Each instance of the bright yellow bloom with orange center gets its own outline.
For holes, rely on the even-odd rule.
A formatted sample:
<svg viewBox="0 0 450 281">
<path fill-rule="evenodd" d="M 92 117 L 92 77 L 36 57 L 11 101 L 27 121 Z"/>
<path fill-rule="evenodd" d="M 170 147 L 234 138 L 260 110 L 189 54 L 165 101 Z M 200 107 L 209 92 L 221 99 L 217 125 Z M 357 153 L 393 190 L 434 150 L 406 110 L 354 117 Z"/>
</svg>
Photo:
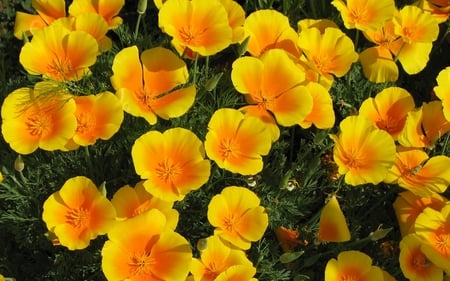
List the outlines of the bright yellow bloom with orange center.
<svg viewBox="0 0 450 281">
<path fill-rule="evenodd" d="M 73 0 L 69 7 L 69 15 L 76 17 L 85 14 L 92 13 L 96 13 L 103 17 L 106 21 L 108 23 L 109 29 L 113 29 L 117 27 L 121 24 L 123 20 L 118 15 L 125 3 L 125 0 Z"/>
<path fill-rule="evenodd" d="M 263 109 L 272 113 L 280 125 L 287 126 L 291 126 L 302 122 L 308 114 L 310 114 L 313 107 L 313 99 L 306 87 L 300 84 L 304 82 L 305 74 L 296 65 L 283 50 L 274 49 L 266 52 L 259 58 L 251 57 L 241 57 L 234 61 L 232 68 L 231 77 L 233 84 L 237 91 L 245 95 L 248 102 Z"/>
<path fill-rule="evenodd" d="M 416 234 L 422 239 L 422 243 L 421 250 L 430 261 L 439 267 L 444 269 L 446 271 L 450 271 L 450 203 L 447 202 L 445 206 L 439 211 L 433 209 L 429 207 L 425 208 L 421 214 L 417 218 L 414 225 Z"/>
<path fill-rule="evenodd" d="M 36 30 L 31 41 L 26 43 L 21 50 L 19 58 L 20 62 L 27 72 L 33 75 L 42 75 L 47 78 L 59 81 L 75 81 L 79 80 L 90 73 L 89 67 L 93 65 L 96 61 L 98 50 L 98 44 L 95 38 L 87 32 L 81 31 L 73 31 L 60 24 L 53 24 L 40 30 Z"/>
<path fill-rule="evenodd" d="M 178 222 L 179 213 L 173 208 L 173 202 L 164 201 L 155 197 L 147 191 L 143 185 L 144 181 L 139 181 L 133 189 L 130 185 L 126 185 L 120 188 L 115 192 L 111 201 L 116 211 L 117 220 L 125 220 L 142 214 L 153 209 L 156 209 L 162 212 L 165 216 L 167 221 L 167 225 L 174 230 Z"/>
<path fill-rule="evenodd" d="M 190 269 L 195 281 L 207 281 L 223 280 L 231 280 L 224 277 L 230 273 L 228 272 L 237 266 L 244 266 L 249 271 L 255 273 L 256 271 L 251 262 L 246 256 L 245 252 L 243 250 L 235 248 L 227 244 L 219 237 L 214 235 L 203 240 L 206 245 L 206 247 L 200 251 L 200 259 L 194 258 L 191 264 L 191 269 Z M 238 279 L 241 280 L 250 280 L 248 279 Z M 253 278 L 253 275 L 249 276 Z M 237 279 L 230 279 L 233 280 Z"/>
<path fill-rule="evenodd" d="M 227 11 L 222 3 L 218 0 L 167 0 L 162 6 L 159 12 L 159 26 L 163 32 L 172 37 L 172 44 L 175 46 L 183 46 L 203 56 L 208 56 L 213 55 L 226 48 L 232 43 L 233 31 L 229 24 Z"/>
<path fill-rule="evenodd" d="M 188 274 L 192 257 L 191 248 L 188 241 L 184 237 L 177 233 L 167 226 L 165 217 L 159 210 L 153 209 L 138 216 L 134 217 L 124 221 L 117 222 L 114 226 L 108 233 L 108 239 L 105 243 L 102 250 L 102 270 L 108 280 L 127 280 L 132 281 L 155 280 L 161 280 L 174 281 L 185 280 Z"/>
<path fill-rule="evenodd" d="M 106 234 L 112 226 L 115 220 L 115 212 L 114 208 L 108 199 L 101 193 L 90 179 L 82 176 L 78 176 L 67 180 L 59 191 L 52 194 L 43 204 L 43 212 L 42 217 L 49 231 L 54 233 L 59 240 L 60 244 L 72 250 L 83 249 L 89 245 L 90 241 L 100 235 Z"/>
<path fill-rule="evenodd" d="M 415 194 L 410 191 L 400 192 L 397 198 L 394 202 L 393 205 L 402 236 L 405 236 L 410 233 L 414 233 L 414 224 L 417 217 L 426 207 L 430 207 L 436 210 L 440 211 L 445 204 L 447 199 L 436 193 L 434 193 L 429 197 L 425 197 L 419 196 Z"/>
<path fill-rule="evenodd" d="M 30 14 L 18 11 L 16 13 L 14 29 L 14 36 L 18 39 L 22 39 L 24 33 L 27 35 L 33 35 L 34 30 L 43 28 L 50 24 L 55 20 L 66 16 L 65 5 L 65 0 L 55 0 L 51 1 L 45 0 L 32 0 L 31 5 L 36 11 L 38 15 Z"/>
<path fill-rule="evenodd" d="M 298 37 L 296 32 L 290 25 L 288 17 L 275 10 L 258 10 L 250 14 L 245 20 L 244 27 L 245 37 L 249 37 L 247 48 L 247 51 L 253 56 L 259 57 L 260 56 L 267 51 L 271 49 L 282 49 L 296 58 L 300 57 L 301 53 L 297 46 L 296 42 Z"/>
<path fill-rule="evenodd" d="M 402 238 L 400 242 L 400 252 L 399 259 L 400 267 L 404 275 L 408 280 L 419 281 L 443 281 L 443 269 L 438 267 L 429 260 L 420 249 L 423 243 L 419 237 L 415 234 L 410 234 Z"/>
<path fill-rule="evenodd" d="M 19 88 L 8 95 L 5 99 L 1 109 L 2 125 L 2 133 L 5 140 L 10 145 L 12 149 L 21 154 L 30 154 L 39 148 L 50 151 L 63 149 L 66 144 L 73 136 L 77 127 L 77 122 L 74 114 L 76 107 L 75 103 L 71 96 L 64 93 L 59 86 L 48 82 L 41 82 L 36 84 L 34 89 L 28 88 Z"/>
<path fill-rule="evenodd" d="M 359 110 L 359 114 L 368 118 L 374 122 L 375 126 L 387 132 L 395 139 L 397 139 L 397 137 L 403 129 L 408 112 L 414 109 L 415 107 L 414 99 L 407 90 L 397 87 L 390 87 L 381 91 L 373 98 L 366 99 L 361 105 Z"/>
<path fill-rule="evenodd" d="M 396 154 L 396 158 L 395 162 L 384 181 L 390 183 L 396 183 L 400 186 L 420 196 L 428 197 L 435 193 L 444 193 L 450 183 L 450 171 L 448 168 L 450 165 L 450 158 L 444 155 L 437 155 L 430 158 L 427 153 L 420 149 L 399 149 Z"/>
<path fill-rule="evenodd" d="M 375 127 L 371 121 L 363 116 L 349 116 L 340 123 L 340 133 L 336 135 L 329 135 L 335 143 L 333 153 L 335 162 L 338 166 L 338 173 L 345 176 L 345 183 L 352 185 L 356 185 L 368 183 L 378 184 L 383 180 L 394 163 L 396 149 L 393 138 L 386 132 Z"/>
<path fill-rule="evenodd" d="M 221 193 L 214 196 L 209 203 L 207 215 L 209 223 L 215 227 L 214 234 L 227 241 L 239 248 L 244 250 L 248 250 L 253 242 L 260 240 L 268 226 L 268 217 L 264 207 L 260 206 L 260 200 L 254 192 L 244 187 L 232 186 L 224 188 Z"/>
<path fill-rule="evenodd" d="M 439 27 L 437 22 L 430 14 L 426 13 L 421 9 L 415 6 L 410 5 L 406 5 L 399 11 L 395 13 L 393 20 L 394 26 L 394 30 L 397 35 L 401 36 L 404 42 L 409 44 L 417 42 L 432 42 L 436 40 L 439 34 Z"/>
<path fill-rule="evenodd" d="M 445 119 L 443 112 L 443 107 L 441 101 L 436 100 L 428 103 L 423 103 L 422 107 L 409 112 L 406 121 L 404 128 L 398 136 L 398 141 L 402 146 L 409 147 L 414 147 L 418 148 L 423 147 L 432 148 L 438 140 L 450 130 L 450 122 Z"/>
<path fill-rule="evenodd" d="M 319 231 L 317 236 L 320 241 L 329 242 L 343 242 L 351 240 L 351 235 L 344 215 L 337 200 L 336 196 L 333 195 L 328 201 L 322 210 L 320 217 L 319 224 Z"/>
<path fill-rule="evenodd" d="M 154 196 L 163 200 L 170 201 L 182 200 L 186 194 L 193 190 L 199 189 L 209 179 L 210 171 L 210 164 L 209 160 L 204 159 L 205 155 L 203 144 L 193 132 L 183 128 L 173 128 L 167 130 L 163 133 L 156 131 L 150 131 L 141 136 L 137 139 L 132 147 L 131 153 L 136 172 L 145 180 L 143 184 L 146 190 Z"/>
<path fill-rule="evenodd" d="M 123 120 L 123 110 L 120 102 L 116 96 L 110 92 L 104 92 L 96 95 L 78 96 L 74 98 L 76 106 L 75 116 L 77 120 L 77 128 L 73 138 L 74 142 L 80 145 L 85 146 L 94 144 L 97 139 L 109 140 L 119 129 Z"/>
<path fill-rule="evenodd" d="M 327 129 L 333 127 L 335 122 L 335 114 L 333 106 L 333 102 L 329 92 L 327 91 L 325 87 L 318 83 L 312 82 L 306 83 L 306 87 L 310 94 L 313 99 L 313 106 L 311 111 L 299 125 L 303 128 L 309 128 L 312 124 L 321 129 Z"/>
<path fill-rule="evenodd" d="M 327 264 L 325 270 L 325 281 L 334 281 L 338 280 L 343 281 L 352 281 L 356 280 L 361 281 L 378 281 L 383 280 L 383 274 L 382 270 L 378 267 L 372 265 L 372 259 L 364 253 L 357 251 L 346 251 L 339 253 L 337 259 L 330 259 Z"/>
<path fill-rule="evenodd" d="M 345 1 L 341 0 L 334 0 L 330 3 L 335 6 L 340 13 L 344 22 L 345 28 L 350 29 L 355 28 L 363 31 L 378 28 L 383 25 L 385 21 L 391 19 L 395 10 L 395 0 L 349 0 Z"/>
<path fill-rule="evenodd" d="M 446 68 L 440 71 L 436 79 L 438 85 L 434 87 L 434 91 L 436 95 L 442 102 L 444 115 L 447 121 L 450 121 L 450 67 L 446 67 Z"/>
<path fill-rule="evenodd" d="M 259 173 L 263 167 L 262 155 L 268 155 L 272 143 L 270 133 L 266 128 L 266 125 L 256 117 L 245 115 L 238 110 L 226 108 L 222 108 L 214 112 L 208 124 L 208 131 L 206 135 L 205 148 L 207 156 L 217 164 L 221 168 L 236 173 L 244 175 L 253 175 Z"/>
<path fill-rule="evenodd" d="M 355 51 L 353 41 L 339 29 L 335 28 L 326 28 L 322 34 L 318 28 L 310 28 L 301 31 L 297 42 L 310 64 L 320 75 L 327 76 L 332 74 L 338 77 L 341 77 L 349 71 L 352 64 L 358 60 L 358 55 Z"/>
<path fill-rule="evenodd" d="M 170 50 L 160 47 L 149 49 L 143 52 L 139 58 L 139 52 L 136 46 L 123 48 L 115 57 L 113 62 L 112 69 L 114 74 L 111 78 L 111 82 L 118 96 L 122 103 L 123 109 L 134 116 L 144 117 L 153 126 L 157 121 L 157 116 L 166 119 L 178 117 L 184 114 L 192 105 L 194 101 L 196 93 L 195 85 L 183 86 L 188 82 L 189 74 L 185 62 L 179 58 Z"/>
</svg>

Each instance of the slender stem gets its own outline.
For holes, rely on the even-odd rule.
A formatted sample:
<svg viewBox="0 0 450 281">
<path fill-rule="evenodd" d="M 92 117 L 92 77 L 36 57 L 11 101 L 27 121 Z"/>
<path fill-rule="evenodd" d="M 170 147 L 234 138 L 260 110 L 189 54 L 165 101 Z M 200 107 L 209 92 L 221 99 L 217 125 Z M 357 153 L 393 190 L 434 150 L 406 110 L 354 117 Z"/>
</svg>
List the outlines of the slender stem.
<svg viewBox="0 0 450 281">
<path fill-rule="evenodd" d="M 84 147 L 85 153 L 85 159 L 87 164 L 88 172 L 90 178 L 93 179 L 94 173 L 94 172 L 92 164 L 90 154 L 88 145 Z"/>
<path fill-rule="evenodd" d="M 358 45 L 359 41 L 360 33 L 359 29 L 356 29 L 355 39 L 354 46 L 356 51 L 358 49 Z"/>
<path fill-rule="evenodd" d="M 143 14 L 138 14 L 138 18 L 136 23 L 134 35 L 134 41 L 138 40 L 137 39 L 137 37 L 139 30 L 140 23 L 142 15 Z"/>
<path fill-rule="evenodd" d="M 194 70 L 193 77 L 193 83 L 196 84 L 197 80 L 198 64 L 198 58 L 199 56 L 197 52 L 195 58 L 194 63 L 194 67 L 193 72 Z"/>
<path fill-rule="evenodd" d="M 210 60 L 209 56 L 206 56 L 205 61 L 205 77 L 208 77 L 209 67 L 209 60 Z"/>
</svg>

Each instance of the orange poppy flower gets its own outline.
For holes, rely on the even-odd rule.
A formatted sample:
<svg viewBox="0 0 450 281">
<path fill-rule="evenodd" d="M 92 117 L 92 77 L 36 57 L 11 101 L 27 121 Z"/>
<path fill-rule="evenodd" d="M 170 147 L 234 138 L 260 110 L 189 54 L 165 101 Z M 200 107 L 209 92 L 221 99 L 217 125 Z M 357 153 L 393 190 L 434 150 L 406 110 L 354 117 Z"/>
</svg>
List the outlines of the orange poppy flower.
<svg viewBox="0 0 450 281">
<path fill-rule="evenodd" d="M 424 103 L 419 109 L 413 110 L 408 113 L 404 128 L 398 136 L 398 141 L 402 146 L 409 147 L 417 147 L 415 148 L 425 147 L 432 148 L 438 140 L 450 130 L 450 122 L 446 120 L 443 111 L 442 101 L 432 101 L 428 103 Z"/>
<path fill-rule="evenodd" d="M 205 138 L 205 148 L 207 156 L 217 164 L 221 168 L 236 173 L 244 175 L 253 175 L 259 173 L 263 167 L 262 155 L 268 155 L 272 143 L 270 135 L 262 121 L 255 117 L 251 116 L 247 116 L 237 110 L 227 108 L 223 108 L 214 112 L 208 124 L 208 131 Z"/>
<path fill-rule="evenodd" d="M 419 281 L 443 281 L 443 269 L 438 267 L 428 260 L 428 259 L 421 250 L 422 242 L 420 238 L 415 234 L 410 234 L 402 238 L 400 242 L 400 255 L 399 257 L 400 267 L 405 277 L 410 280 Z"/>
<path fill-rule="evenodd" d="M 227 241 L 239 248 L 244 250 L 248 250 L 253 242 L 260 240 L 268 226 L 268 216 L 265 211 L 264 207 L 260 206 L 260 200 L 256 194 L 247 188 L 235 186 L 224 187 L 221 193 L 214 196 L 209 203 L 207 213 L 208 221 L 215 227 L 214 234 Z"/>
<path fill-rule="evenodd" d="M 445 204 L 447 199 L 436 193 L 434 193 L 429 197 L 425 197 L 419 196 L 415 194 L 410 191 L 404 191 L 399 194 L 393 205 L 402 236 L 405 236 L 410 233 L 414 233 L 414 224 L 417 217 L 426 207 L 430 207 L 436 210 L 440 211 Z"/>
<path fill-rule="evenodd" d="M 273 113 L 278 123 L 284 126 L 291 126 L 302 122 L 308 114 L 310 114 L 313 107 L 313 99 L 307 88 L 300 84 L 304 82 L 305 74 L 296 65 L 283 50 L 274 49 L 266 52 L 259 58 L 251 57 L 241 57 L 234 61 L 232 68 L 231 76 L 232 82 L 237 91 L 245 95 L 248 102 Z"/>
<path fill-rule="evenodd" d="M 203 56 L 208 56 L 213 55 L 224 49 L 230 45 L 232 41 L 233 31 L 229 24 L 227 11 L 222 3 L 218 0 L 167 0 L 161 8 L 158 15 L 159 23 L 159 27 L 172 38 L 173 45 L 187 47 L 191 50 Z"/>
<path fill-rule="evenodd" d="M 117 218 L 120 220 L 125 220 L 142 214 L 153 209 L 157 209 L 165 215 L 167 221 L 167 225 L 173 230 L 177 226 L 179 214 L 173 207 L 173 202 L 164 201 L 155 197 L 147 191 L 143 185 L 144 181 L 139 181 L 133 189 L 130 185 L 126 185 L 118 189 L 114 194 L 111 202 L 116 211 Z"/>
<path fill-rule="evenodd" d="M 194 101 L 196 93 L 195 85 L 183 87 L 189 80 L 189 74 L 185 62 L 179 58 L 171 51 L 162 47 L 158 47 L 146 50 L 141 55 L 141 62 L 139 59 L 139 54 L 136 45 L 122 49 L 115 57 L 113 62 L 112 69 L 114 74 L 111 78 L 111 82 L 118 96 L 122 103 L 123 109 L 134 116 L 144 117 L 153 126 L 157 121 L 157 116 L 166 119 L 178 117 L 184 114 L 192 105 Z"/>
<path fill-rule="evenodd" d="M 375 126 L 386 131 L 395 139 L 397 139 L 397 137 L 403 129 L 408 112 L 414 109 L 415 107 L 414 99 L 409 92 L 402 88 L 396 87 L 390 87 L 381 91 L 373 98 L 366 99 L 361 105 L 359 110 L 359 114 L 365 116 L 374 122 Z"/>
<path fill-rule="evenodd" d="M 34 30 L 43 28 L 51 24 L 55 19 L 66 17 L 65 5 L 65 1 L 63 0 L 46 1 L 42 0 L 32 0 L 31 5 L 37 13 L 37 15 L 33 14 L 30 14 L 18 11 L 16 12 L 14 30 L 14 36 L 18 39 L 22 39 L 24 33 L 27 35 L 32 35 Z"/>
<path fill-rule="evenodd" d="M 308 61 L 311 65 L 319 74 L 327 77 L 332 74 L 338 77 L 342 77 L 349 71 L 352 64 L 358 60 L 358 55 L 355 51 L 353 41 L 339 29 L 335 28 L 326 28 L 322 34 L 318 28 L 309 28 L 300 32 L 297 43 L 305 55 Z"/>
<path fill-rule="evenodd" d="M 372 259 L 364 253 L 357 251 L 346 251 L 339 253 L 337 259 L 330 259 L 327 264 L 325 270 L 325 281 L 346 280 L 353 280 L 376 281 L 383 280 L 383 274 L 382 270 L 378 267 L 372 265 Z"/>
<path fill-rule="evenodd" d="M 338 166 L 338 173 L 345 176 L 345 183 L 352 185 L 356 185 L 368 183 L 376 184 L 382 181 L 394 163 L 396 147 L 393 138 L 386 132 L 375 127 L 371 121 L 363 116 L 349 116 L 340 123 L 340 133 L 337 135 L 330 135 L 335 144 L 333 152 L 335 162 Z"/>
<path fill-rule="evenodd" d="M 123 112 L 120 102 L 116 96 L 110 92 L 104 92 L 96 95 L 80 96 L 74 97 L 76 107 L 75 116 L 77 120 L 77 128 L 73 139 L 75 143 L 85 146 L 93 144 L 99 139 L 108 140 L 118 131 L 123 120 Z"/>
<path fill-rule="evenodd" d="M 337 200 L 336 196 L 332 195 L 322 210 L 319 221 L 319 225 L 318 240 L 326 242 L 343 242 L 348 241 L 352 238 L 349 230 L 347 224 L 345 217 L 341 209 Z"/>
<path fill-rule="evenodd" d="M 220 279 L 229 274 L 228 271 L 238 264 L 247 267 L 249 271 L 256 272 L 250 260 L 246 256 L 245 252 L 240 249 L 235 248 L 228 245 L 221 239 L 217 236 L 211 236 L 203 240 L 205 241 L 206 247 L 200 251 L 200 259 L 194 258 L 191 264 L 191 268 L 190 270 L 195 280 L 210 281 L 214 281 Z M 241 280 L 250 280 L 248 279 L 238 279 Z M 249 276 L 253 278 L 253 275 Z M 223 280 L 229 280 L 226 278 Z M 233 280 L 237 279 L 230 279 Z"/>
<path fill-rule="evenodd" d="M 108 23 L 109 29 L 113 29 L 117 27 L 121 24 L 123 20 L 118 15 L 125 3 L 125 0 L 73 0 L 69 7 L 69 15 L 76 17 L 83 14 L 92 13 L 96 13 L 103 17 L 106 21 Z"/>
<path fill-rule="evenodd" d="M 115 212 L 114 208 L 108 199 L 101 193 L 90 179 L 82 176 L 78 176 L 67 180 L 59 191 L 52 194 L 43 204 L 43 212 L 42 217 L 49 231 L 53 232 L 57 237 L 61 245 L 66 247 L 71 250 L 86 248 L 89 244 L 90 240 L 94 239 L 99 235 L 105 234 L 112 227 L 115 217 Z"/>
<path fill-rule="evenodd" d="M 298 36 L 294 29 L 290 25 L 288 17 L 281 13 L 275 10 L 270 10 L 258 10 L 249 14 L 245 20 L 244 27 L 245 37 L 249 37 L 247 48 L 247 51 L 253 56 L 259 57 L 265 52 L 271 49 L 282 49 L 296 58 L 300 57 L 301 53 L 296 43 Z"/>
<path fill-rule="evenodd" d="M 186 194 L 193 190 L 199 189 L 209 179 L 210 171 L 210 165 L 209 160 L 204 159 L 204 149 L 202 143 L 195 134 L 188 130 L 183 128 L 173 128 L 167 130 L 163 133 L 156 131 L 150 131 L 139 137 L 135 142 L 131 150 L 132 157 L 136 172 L 145 180 L 143 184 L 146 190 L 154 196 L 166 201 L 173 201 L 182 200 Z M 148 155 L 153 155 L 149 159 Z"/>
<path fill-rule="evenodd" d="M 434 91 L 437 97 L 442 101 L 443 109 L 443 114 L 447 121 L 450 121 L 450 67 L 446 67 L 446 68 L 440 71 L 436 79 L 437 81 L 437 86 L 434 87 Z"/>
<path fill-rule="evenodd" d="M 333 106 L 333 102 L 329 92 L 327 91 L 325 87 L 318 83 L 312 82 L 306 83 L 306 87 L 310 94 L 313 100 L 313 106 L 311 111 L 299 125 L 303 128 L 309 128 L 313 124 L 320 129 L 327 129 L 333 127 L 335 122 L 335 115 Z"/>
<path fill-rule="evenodd" d="M 275 233 L 278 241 L 280 245 L 284 252 L 294 252 L 295 248 L 300 245 L 305 245 L 308 243 L 302 241 L 298 239 L 300 234 L 298 230 L 294 230 L 281 226 L 276 229 Z"/>
<path fill-rule="evenodd" d="M 395 1 L 391 0 L 349 0 L 345 1 L 341 0 L 334 0 L 330 3 L 337 8 L 341 15 L 345 26 L 348 30 L 354 28 L 364 31 L 365 30 L 378 28 L 383 25 L 385 21 L 391 19 L 395 10 Z"/>
<path fill-rule="evenodd" d="M 444 193 L 450 184 L 450 170 L 447 169 L 450 165 L 450 158 L 444 155 L 439 155 L 429 158 L 426 152 L 425 152 L 420 149 L 399 149 L 396 154 L 396 158 L 395 162 L 384 181 L 390 183 L 396 183 L 400 186 L 420 196 L 427 197 L 431 196 L 434 193 Z"/>
<path fill-rule="evenodd" d="M 406 5 L 399 11 L 394 14 L 393 20 L 394 26 L 394 30 L 397 35 L 401 36 L 402 40 L 407 43 L 424 42 L 432 42 L 436 40 L 439 34 L 439 27 L 437 22 L 430 14 L 425 12 L 417 6 L 410 5 Z"/>
<path fill-rule="evenodd" d="M 22 48 L 18 59 L 27 72 L 33 75 L 43 75 L 44 77 L 59 81 L 75 81 L 80 80 L 84 76 L 90 73 L 89 69 L 96 61 L 98 50 L 98 44 L 94 37 L 83 31 L 72 31 L 60 24 L 53 24 L 40 30 L 36 30 L 31 41 L 26 43 Z"/>
<path fill-rule="evenodd" d="M 71 96 L 64 93 L 59 86 L 48 82 L 40 82 L 36 84 L 34 89 L 28 88 L 19 88 L 8 95 L 5 99 L 1 108 L 2 126 L 2 133 L 5 140 L 10 145 L 12 149 L 21 154 L 30 154 L 39 148 L 52 151 L 54 150 L 63 149 L 66 144 L 73 136 L 77 127 L 77 122 L 74 114 L 76 106 L 74 101 Z"/>
<path fill-rule="evenodd" d="M 450 242 L 449 238 L 450 236 L 450 203 L 447 202 L 445 206 L 439 211 L 429 207 L 425 208 L 417 217 L 414 225 L 416 234 L 422 239 L 422 243 L 421 250 L 431 262 L 448 272 L 450 269 Z"/>
<path fill-rule="evenodd" d="M 158 209 L 153 209 L 140 215 L 124 221 L 117 222 L 114 226 L 108 233 L 108 239 L 105 243 L 102 250 L 102 270 L 108 280 L 127 280 L 132 281 L 155 280 L 163 280 L 172 281 L 185 280 L 188 274 L 192 256 L 191 248 L 188 241 L 184 237 L 167 227 L 165 216 Z"/>
</svg>

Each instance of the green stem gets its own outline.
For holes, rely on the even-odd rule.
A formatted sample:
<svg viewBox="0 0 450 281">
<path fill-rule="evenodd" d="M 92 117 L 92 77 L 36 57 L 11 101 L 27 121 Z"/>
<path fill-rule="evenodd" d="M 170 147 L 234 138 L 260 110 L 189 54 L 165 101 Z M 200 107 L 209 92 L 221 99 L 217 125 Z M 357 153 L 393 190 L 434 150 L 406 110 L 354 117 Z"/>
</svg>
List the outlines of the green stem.
<svg viewBox="0 0 450 281">
<path fill-rule="evenodd" d="M 358 45 L 360 36 L 360 32 L 357 28 L 355 36 L 355 40 L 354 44 L 355 52 L 358 48 Z"/>
<path fill-rule="evenodd" d="M 134 41 L 138 40 L 137 39 L 137 37 L 139 30 L 140 23 L 142 15 L 143 14 L 138 14 L 138 18 L 136 23 L 134 35 Z"/>
<path fill-rule="evenodd" d="M 206 56 L 205 61 L 205 77 L 208 77 L 209 67 L 209 60 L 210 60 L 209 56 Z"/>
<path fill-rule="evenodd" d="M 86 146 L 84 147 L 85 153 L 85 159 L 87 164 L 88 172 L 89 177 L 93 180 L 94 172 L 91 160 L 89 148 L 90 147 Z"/>
<path fill-rule="evenodd" d="M 197 52 L 195 58 L 194 62 L 193 71 L 194 72 L 193 75 L 193 83 L 196 84 L 197 80 L 198 64 L 198 58 L 199 56 Z"/>
</svg>

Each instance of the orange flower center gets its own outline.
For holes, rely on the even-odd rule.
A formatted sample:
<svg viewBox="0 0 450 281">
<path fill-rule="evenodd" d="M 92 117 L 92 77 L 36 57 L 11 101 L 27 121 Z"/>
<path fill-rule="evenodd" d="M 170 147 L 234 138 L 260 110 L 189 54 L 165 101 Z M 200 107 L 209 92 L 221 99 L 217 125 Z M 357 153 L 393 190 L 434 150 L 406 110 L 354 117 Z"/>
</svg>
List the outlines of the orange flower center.
<svg viewBox="0 0 450 281">
<path fill-rule="evenodd" d="M 437 251 L 442 255 L 446 257 L 450 257 L 450 227 L 447 227 L 443 226 L 436 231 L 434 239 L 434 246 Z"/>
<path fill-rule="evenodd" d="M 152 111 L 152 106 L 155 102 L 156 98 L 152 93 L 148 93 L 144 90 L 141 91 L 136 94 L 136 96 L 137 98 L 143 106 Z"/>
<path fill-rule="evenodd" d="M 316 56 L 312 56 L 311 60 L 315 67 L 322 75 L 327 74 L 330 72 L 330 64 L 331 58 L 322 54 Z"/>
<path fill-rule="evenodd" d="M 274 100 L 273 98 L 269 98 L 265 96 L 264 96 L 262 92 L 260 92 L 256 95 L 252 95 L 252 97 L 258 105 L 266 110 L 271 109 L 274 102 Z"/>
<path fill-rule="evenodd" d="M 179 30 L 179 35 L 182 41 L 185 45 L 194 46 L 199 44 L 199 36 L 201 36 L 206 30 L 206 28 L 201 31 L 193 32 L 191 28 L 189 26 L 186 28 L 181 28 L 180 32 Z"/>
<path fill-rule="evenodd" d="M 134 276 L 144 274 L 151 274 L 151 266 L 155 264 L 156 264 L 155 258 L 151 257 L 151 256 L 149 252 L 145 252 L 141 253 L 134 253 L 130 260 L 128 264 L 130 268 L 130 273 Z"/>
<path fill-rule="evenodd" d="M 239 222 L 239 218 L 234 214 L 228 214 L 223 220 L 223 228 L 230 233 L 235 233 L 236 231 L 237 226 Z"/>
<path fill-rule="evenodd" d="M 355 169 L 364 167 L 366 162 L 363 156 L 361 156 L 359 152 L 357 150 L 353 149 L 350 148 L 349 151 L 343 154 L 343 160 L 344 164 L 350 168 Z"/>
<path fill-rule="evenodd" d="M 182 174 L 181 171 L 180 167 L 171 161 L 171 159 L 167 159 L 163 162 L 159 162 L 157 167 L 155 171 L 158 177 L 164 181 L 173 183 L 178 176 Z"/>
<path fill-rule="evenodd" d="M 220 144 L 220 148 L 219 149 L 221 157 L 221 159 L 226 160 L 234 155 L 235 155 L 239 148 L 239 145 L 231 139 L 223 139 Z"/>
<path fill-rule="evenodd" d="M 130 215 L 133 217 L 141 214 L 145 212 L 151 208 L 151 201 L 149 200 L 141 204 L 133 210 L 132 214 Z"/>
<path fill-rule="evenodd" d="M 360 270 L 359 270 L 355 268 L 349 268 L 345 270 L 344 270 L 338 280 L 341 281 L 363 281 L 366 279 L 361 276 Z"/>
<path fill-rule="evenodd" d="M 355 7 L 355 8 L 350 10 L 349 13 L 349 17 L 351 21 L 352 22 L 358 24 L 362 24 L 362 25 L 367 23 L 367 15 L 366 10 L 362 9 L 359 8 L 361 7 Z"/>
<path fill-rule="evenodd" d="M 90 214 L 88 210 L 82 207 L 76 209 L 74 208 L 69 210 L 66 215 L 65 218 L 66 218 L 66 222 L 75 228 L 80 228 L 85 227 L 88 225 L 90 218 Z"/>
<path fill-rule="evenodd" d="M 61 58 L 56 58 L 52 63 L 47 66 L 47 75 L 51 77 L 61 81 L 72 78 L 76 73 L 75 69 L 73 66 L 71 61 L 67 59 L 63 60 L 59 59 Z"/>
<path fill-rule="evenodd" d="M 50 132 L 50 128 L 51 129 L 53 125 L 53 121 L 48 115 L 44 114 L 40 113 L 42 114 L 37 114 L 33 116 L 29 116 L 25 122 L 25 124 L 30 135 L 35 136 L 40 136 L 45 135 Z"/>
<path fill-rule="evenodd" d="M 218 267 L 215 262 L 212 261 L 206 266 L 204 275 L 202 280 L 212 281 L 216 279 L 217 277 L 221 272 L 221 271 Z"/>
<path fill-rule="evenodd" d="M 90 131 L 95 127 L 96 119 L 94 115 L 87 113 L 83 112 L 76 115 L 78 116 L 76 116 L 78 127 L 77 125 L 76 133 L 81 134 L 82 134 L 86 133 Z"/>
<path fill-rule="evenodd" d="M 417 249 L 417 251 L 413 253 L 413 258 L 412 256 L 411 264 L 415 270 L 416 272 L 420 272 L 426 270 L 426 268 L 428 268 L 430 264 L 425 255 L 421 252 L 420 253 L 420 249 Z"/>
</svg>

